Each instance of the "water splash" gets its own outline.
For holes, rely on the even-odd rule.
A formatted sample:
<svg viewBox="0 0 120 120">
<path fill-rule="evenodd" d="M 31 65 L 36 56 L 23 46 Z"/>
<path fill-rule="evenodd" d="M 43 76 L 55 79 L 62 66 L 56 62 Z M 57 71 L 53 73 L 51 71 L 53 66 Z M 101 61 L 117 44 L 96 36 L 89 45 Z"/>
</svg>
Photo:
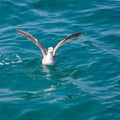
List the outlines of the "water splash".
<svg viewBox="0 0 120 120">
<path fill-rule="evenodd" d="M 0 66 L 4 65 L 8 65 L 15 64 L 23 62 L 22 61 L 21 57 L 17 54 L 13 55 L 15 54 L 12 55 L 8 54 L 10 55 L 3 54 L 5 55 L 0 54 Z"/>
</svg>

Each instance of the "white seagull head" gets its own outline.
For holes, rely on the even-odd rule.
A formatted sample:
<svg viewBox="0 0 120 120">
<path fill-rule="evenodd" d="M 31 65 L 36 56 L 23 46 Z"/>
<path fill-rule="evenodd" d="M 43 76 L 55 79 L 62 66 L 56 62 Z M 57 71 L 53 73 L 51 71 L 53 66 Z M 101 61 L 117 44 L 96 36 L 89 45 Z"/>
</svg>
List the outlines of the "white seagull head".
<svg viewBox="0 0 120 120">
<path fill-rule="evenodd" d="M 53 49 L 54 51 L 53 47 L 49 47 L 48 49 L 48 53 L 53 53 Z"/>
</svg>

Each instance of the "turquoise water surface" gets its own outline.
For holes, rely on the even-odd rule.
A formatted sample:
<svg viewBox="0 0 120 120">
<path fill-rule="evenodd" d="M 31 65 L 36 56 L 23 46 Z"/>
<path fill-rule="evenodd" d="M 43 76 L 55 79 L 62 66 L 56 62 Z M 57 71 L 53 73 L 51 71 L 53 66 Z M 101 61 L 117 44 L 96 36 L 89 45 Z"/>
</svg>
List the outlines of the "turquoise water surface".
<svg viewBox="0 0 120 120">
<path fill-rule="evenodd" d="M 2 0 L 0 3 L 0 120 L 119 120 L 120 118 L 120 0 Z M 66 44 L 59 49 L 56 58 L 58 63 L 54 66 L 43 66 L 41 63 L 42 55 L 38 47 L 30 41 L 20 36 L 16 31 L 16 29 L 20 29 L 30 33 L 37 38 L 47 48 L 51 46 L 55 47 L 56 44 L 70 34 L 81 31 L 83 34 L 73 41 Z"/>
</svg>

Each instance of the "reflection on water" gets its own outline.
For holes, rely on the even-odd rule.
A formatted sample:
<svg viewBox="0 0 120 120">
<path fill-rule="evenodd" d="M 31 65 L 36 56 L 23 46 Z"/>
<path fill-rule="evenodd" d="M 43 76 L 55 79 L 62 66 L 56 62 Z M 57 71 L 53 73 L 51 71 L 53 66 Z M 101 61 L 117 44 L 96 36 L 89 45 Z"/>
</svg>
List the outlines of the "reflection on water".
<svg viewBox="0 0 120 120">
<path fill-rule="evenodd" d="M 42 65 L 42 69 L 45 74 L 46 79 L 50 80 L 51 76 L 52 76 L 50 68 L 48 66 Z"/>
<path fill-rule="evenodd" d="M 56 75 L 58 78 L 57 74 L 60 74 L 58 67 L 56 65 L 52 66 L 49 66 L 41 65 L 41 69 L 44 74 L 45 72 L 45 76 L 43 76 L 49 80 L 51 80 L 53 77 L 53 80 Z"/>
</svg>

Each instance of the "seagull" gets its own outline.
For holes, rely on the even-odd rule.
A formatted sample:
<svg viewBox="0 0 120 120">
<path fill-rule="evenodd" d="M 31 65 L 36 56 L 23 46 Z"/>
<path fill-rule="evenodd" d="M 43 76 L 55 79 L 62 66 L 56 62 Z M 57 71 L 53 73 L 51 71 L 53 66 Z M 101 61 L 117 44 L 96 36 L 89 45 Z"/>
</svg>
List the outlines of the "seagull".
<svg viewBox="0 0 120 120">
<path fill-rule="evenodd" d="M 55 59 L 56 53 L 59 47 L 68 42 L 76 38 L 82 34 L 82 32 L 78 32 L 70 35 L 68 36 L 64 39 L 59 42 L 58 43 L 55 47 L 56 48 L 50 47 L 49 47 L 47 51 L 40 42 L 34 37 L 29 33 L 21 30 L 17 30 L 18 33 L 22 36 L 34 42 L 40 49 L 42 53 L 43 58 L 42 59 L 42 64 L 45 65 L 55 65 L 56 64 L 56 60 Z"/>
</svg>

